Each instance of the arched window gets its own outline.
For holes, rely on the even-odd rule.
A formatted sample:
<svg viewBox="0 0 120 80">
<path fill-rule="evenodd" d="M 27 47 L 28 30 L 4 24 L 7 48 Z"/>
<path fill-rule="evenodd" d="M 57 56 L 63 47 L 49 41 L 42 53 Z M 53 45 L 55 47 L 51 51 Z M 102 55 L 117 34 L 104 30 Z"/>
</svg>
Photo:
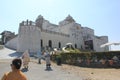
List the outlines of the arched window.
<svg viewBox="0 0 120 80">
<path fill-rule="evenodd" d="M 43 46 L 43 40 L 41 38 L 41 49 Z"/>
<path fill-rule="evenodd" d="M 48 45 L 51 49 L 52 47 L 52 42 L 53 41 L 49 40 Z"/>
<path fill-rule="evenodd" d="M 77 44 L 75 44 L 75 48 L 77 48 Z"/>
<path fill-rule="evenodd" d="M 61 43 L 59 41 L 58 46 L 58 48 L 61 48 Z"/>
<path fill-rule="evenodd" d="M 82 45 L 81 44 L 81 49 L 83 49 Z"/>
</svg>

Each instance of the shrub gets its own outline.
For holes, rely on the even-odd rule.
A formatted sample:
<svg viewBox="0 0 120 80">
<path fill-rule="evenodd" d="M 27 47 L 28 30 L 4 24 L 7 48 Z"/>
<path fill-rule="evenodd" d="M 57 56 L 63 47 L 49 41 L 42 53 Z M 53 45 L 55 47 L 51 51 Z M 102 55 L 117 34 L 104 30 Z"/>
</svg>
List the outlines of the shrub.
<svg viewBox="0 0 120 80">
<path fill-rule="evenodd" d="M 68 53 L 62 52 L 58 55 L 54 55 L 53 58 L 55 58 L 54 61 L 55 59 L 60 57 L 62 61 L 62 63 L 73 64 L 71 65 L 76 65 L 78 61 L 78 59 L 82 59 L 84 61 L 98 59 L 96 60 L 104 59 L 109 60 L 107 59 L 112 59 L 114 55 L 115 56 L 120 56 L 120 51 L 110 51 L 106 52 L 78 52 L 80 53 L 74 52 L 70 52 Z"/>
</svg>

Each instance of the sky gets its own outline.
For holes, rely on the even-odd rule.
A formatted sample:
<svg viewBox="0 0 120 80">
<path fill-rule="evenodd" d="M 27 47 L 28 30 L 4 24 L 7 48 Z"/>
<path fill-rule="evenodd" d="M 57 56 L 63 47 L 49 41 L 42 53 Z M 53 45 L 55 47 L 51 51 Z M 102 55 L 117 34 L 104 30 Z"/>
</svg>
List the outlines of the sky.
<svg viewBox="0 0 120 80">
<path fill-rule="evenodd" d="M 76 22 L 80 24 L 84 27 L 88 27 L 94 29 L 95 35 L 100 36 L 108 36 L 109 40 L 109 42 L 120 42 L 120 36 L 119 38 L 120 30 L 120 0 L 0 0 L 0 33 L 6 30 L 14 32 L 17 34 L 18 32 L 19 27 L 19 23 L 28 19 L 29 20 L 35 21 L 38 15 L 42 15 L 44 18 L 52 23 L 57 24 L 61 21 L 65 19 L 69 14 L 73 17 Z M 116 49 L 119 48 L 120 50 L 120 47 L 119 45 Z"/>
</svg>

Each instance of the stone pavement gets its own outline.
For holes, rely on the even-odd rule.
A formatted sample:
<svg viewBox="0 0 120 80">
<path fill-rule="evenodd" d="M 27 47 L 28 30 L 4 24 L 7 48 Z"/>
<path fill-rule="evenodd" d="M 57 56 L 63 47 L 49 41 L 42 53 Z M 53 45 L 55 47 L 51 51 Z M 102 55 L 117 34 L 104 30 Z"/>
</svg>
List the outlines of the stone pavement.
<svg viewBox="0 0 120 80">
<path fill-rule="evenodd" d="M 3 48 L 5 49 L 1 49 L 0 52 L 0 59 L 12 59 L 18 57 L 22 56 L 21 55 L 21 54 L 16 52 L 16 51 L 8 49 L 9 48 Z"/>
<path fill-rule="evenodd" d="M 52 66 L 50 71 L 49 69 L 49 71 L 44 68 L 46 68 L 45 63 L 46 62 L 42 61 L 42 64 L 38 64 L 37 61 L 33 60 L 32 60 L 29 65 L 29 70 L 28 71 L 24 71 L 25 75 L 27 76 L 28 80 L 82 80 L 82 77 L 75 75 L 74 74 L 69 72 L 70 71 L 65 71 L 59 68 L 62 66 L 58 66 L 54 64 Z M 3 60 L 3 58 L 1 62 L 0 60 L 0 79 L 4 73 L 10 71 L 11 70 L 10 66 L 11 60 Z"/>
<path fill-rule="evenodd" d="M 37 59 L 33 58 L 31 58 L 31 61 L 29 65 L 29 70 L 25 72 L 24 72 L 28 79 L 29 80 L 82 80 L 82 77 L 80 76 L 75 75 L 74 73 L 70 73 L 69 71 L 61 69 L 61 66 L 57 66 L 56 64 L 52 63 L 52 65 L 51 70 L 48 71 L 44 68 L 46 68 L 45 63 L 44 59 L 43 61 L 42 59 L 42 64 L 38 64 L 37 61 L 38 63 Z M 13 58 L 19 57 L 22 55 L 18 53 L 17 53 L 13 50 L 12 50 L 5 48 L 1 50 L 0 51 L 0 78 L 2 77 L 4 73 L 10 71 L 11 69 L 10 65 Z"/>
</svg>

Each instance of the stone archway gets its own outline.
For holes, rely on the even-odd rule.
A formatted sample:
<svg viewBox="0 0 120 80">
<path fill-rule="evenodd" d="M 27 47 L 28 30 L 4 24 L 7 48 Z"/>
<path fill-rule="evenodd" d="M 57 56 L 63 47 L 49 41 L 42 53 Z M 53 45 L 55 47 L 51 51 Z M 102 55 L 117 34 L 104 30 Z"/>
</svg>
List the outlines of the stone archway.
<svg viewBox="0 0 120 80">
<path fill-rule="evenodd" d="M 58 47 L 60 50 L 61 46 L 61 42 L 58 43 Z"/>
<path fill-rule="evenodd" d="M 77 48 L 77 44 L 75 44 L 75 48 Z"/>
<path fill-rule="evenodd" d="M 40 42 L 41 40 L 41 49 L 43 46 L 43 40 L 41 38 Z"/>
<path fill-rule="evenodd" d="M 48 47 L 52 48 L 52 41 L 50 39 L 48 42 Z"/>
</svg>

